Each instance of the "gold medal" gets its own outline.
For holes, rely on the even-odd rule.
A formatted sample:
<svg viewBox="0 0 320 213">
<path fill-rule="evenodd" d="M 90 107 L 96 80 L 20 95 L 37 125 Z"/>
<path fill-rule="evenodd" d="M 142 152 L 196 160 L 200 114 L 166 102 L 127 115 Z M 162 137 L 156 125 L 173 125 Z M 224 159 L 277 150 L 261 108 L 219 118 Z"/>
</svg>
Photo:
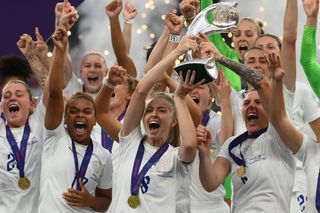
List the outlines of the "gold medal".
<svg viewBox="0 0 320 213">
<path fill-rule="evenodd" d="M 132 208 L 134 209 L 137 208 L 140 203 L 140 201 L 137 195 L 131 195 L 128 199 L 128 205 Z"/>
<path fill-rule="evenodd" d="M 24 177 L 20 177 L 19 182 L 18 180 L 18 185 L 21 189 L 25 190 L 29 188 L 30 186 L 30 180 L 28 178 Z"/>
<path fill-rule="evenodd" d="M 237 174 L 239 177 L 243 177 L 246 173 L 246 168 L 244 166 L 240 166 L 237 170 Z"/>
</svg>

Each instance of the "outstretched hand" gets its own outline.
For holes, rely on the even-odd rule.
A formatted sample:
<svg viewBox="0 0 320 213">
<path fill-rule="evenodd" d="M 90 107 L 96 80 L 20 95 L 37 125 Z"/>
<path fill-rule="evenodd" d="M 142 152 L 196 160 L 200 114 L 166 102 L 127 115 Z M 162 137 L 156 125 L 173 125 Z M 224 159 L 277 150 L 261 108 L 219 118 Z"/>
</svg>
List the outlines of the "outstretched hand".
<svg viewBox="0 0 320 213">
<path fill-rule="evenodd" d="M 190 93 L 193 90 L 197 87 L 204 83 L 205 81 L 205 79 L 203 79 L 195 84 L 192 83 L 194 83 L 195 75 L 196 72 L 194 71 L 192 71 L 192 75 L 190 70 L 189 69 L 186 75 L 185 79 L 183 79 L 182 72 L 179 73 L 180 81 L 180 82 L 176 90 L 175 91 L 175 96 L 184 97 Z"/>
<path fill-rule="evenodd" d="M 215 97 L 214 97 L 217 103 L 222 103 L 229 100 L 231 92 L 231 86 L 229 81 L 227 80 L 226 79 L 223 70 L 221 71 L 219 71 L 217 80 L 209 85 L 212 89 Z"/>
<path fill-rule="evenodd" d="M 280 56 L 277 54 L 273 53 L 269 53 L 267 57 L 267 61 L 269 72 L 270 70 L 270 74 L 272 78 L 272 79 L 277 80 L 282 80 L 285 74 L 285 72 L 282 68 Z"/>
</svg>

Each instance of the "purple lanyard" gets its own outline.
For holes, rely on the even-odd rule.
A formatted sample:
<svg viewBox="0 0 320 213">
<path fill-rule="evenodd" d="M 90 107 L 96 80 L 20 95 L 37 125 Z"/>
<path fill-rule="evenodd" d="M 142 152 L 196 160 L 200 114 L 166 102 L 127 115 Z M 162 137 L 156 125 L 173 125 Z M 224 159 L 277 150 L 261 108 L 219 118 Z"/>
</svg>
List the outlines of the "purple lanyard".
<svg viewBox="0 0 320 213">
<path fill-rule="evenodd" d="M 316 198 L 316 208 L 319 213 L 320 211 L 320 170 L 319 168 L 318 179 L 317 185 Z"/>
<path fill-rule="evenodd" d="M 205 126 L 207 125 L 210 118 L 209 113 L 210 115 L 210 110 L 206 110 L 203 115 L 201 123 L 204 127 Z"/>
<path fill-rule="evenodd" d="M 143 137 L 140 142 L 136 155 L 133 167 L 131 181 L 131 195 L 137 195 L 139 190 L 139 188 L 146 174 L 152 166 L 153 165 L 160 159 L 167 150 L 169 147 L 169 143 L 167 142 L 162 145 L 158 149 L 153 155 L 147 162 L 144 166 L 139 173 L 140 166 L 143 158 L 144 152 L 144 144 L 145 137 Z"/>
<path fill-rule="evenodd" d="M 17 167 L 19 171 L 19 176 L 21 177 L 25 177 L 24 171 L 25 161 L 26 154 L 27 144 L 30 134 L 30 128 L 29 123 L 27 118 L 27 121 L 25 125 L 23 134 L 20 147 L 20 151 L 19 149 L 16 141 L 8 125 L 6 125 L 6 137 L 12 150 L 15 157 L 17 163 Z"/>
<path fill-rule="evenodd" d="M 81 188 L 78 181 L 80 178 L 81 182 L 82 180 L 85 176 L 93 151 L 93 144 L 91 140 L 87 147 L 87 148 L 80 167 L 80 171 L 79 168 L 77 153 L 75 145 L 75 143 L 72 139 L 72 149 L 74 160 L 75 166 L 75 170 L 76 172 L 75 177 L 72 183 L 71 187 L 72 189 L 76 181 L 77 185 L 77 190 L 81 190 Z"/>
<path fill-rule="evenodd" d="M 114 141 L 110 135 L 105 131 L 101 128 L 101 136 L 102 146 L 107 149 L 110 153 L 112 153 L 112 149 Z M 126 111 L 125 111 L 120 114 L 120 116 L 116 119 L 119 121 L 120 121 L 124 118 Z"/>
<path fill-rule="evenodd" d="M 241 150 L 241 146 L 244 141 L 249 138 L 256 138 L 258 137 L 265 132 L 266 132 L 267 128 L 265 128 L 256 132 L 254 132 L 250 135 L 249 136 L 247 131 L 243 133 L 234 139 L 229 145 L 228 149 L 230 157 L 231 157 L 238 166 L 242 166 L 246 167 L 246 163 L 242 153 Z M 240 144 L 240 156 L 241 158 L 238 157 L 232 153 L 232 149 Z"/>
</svg>

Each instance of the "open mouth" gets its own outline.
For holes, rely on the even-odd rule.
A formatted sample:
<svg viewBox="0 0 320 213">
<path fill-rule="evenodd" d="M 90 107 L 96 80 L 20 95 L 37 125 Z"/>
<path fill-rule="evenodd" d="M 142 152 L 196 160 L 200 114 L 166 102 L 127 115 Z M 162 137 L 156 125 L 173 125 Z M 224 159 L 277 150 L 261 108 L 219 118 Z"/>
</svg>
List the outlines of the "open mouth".
<svg viewBox="0 0 320 213">
<path fill-rule="evenodd" d="M 15 104 L 11 104 L 9 107 L 9 112 L 12 113 L 19 112 L 20 110 L 19 106 Z"/>
<path fill-rule="evenodd" d="M 83 122 L 76 122 L 76 124 L 74 126 L 76 133 L 83 134 L 84 133 L 86 128 L 87 128 L 87 125 Z"/>
<path fill-rule="evenodd" d="M 91 82 L 95 82 L 98 81 L 99 78 L 95 76 L 88 76 L 88 80 L 91 84 Z"/>
<path fill-rule="evenodd" d="M 239 51 L 242 52 L 246 52 L 248 50 L 248 46 L 244 44 L 240 44 L 239 47 Z"/>
<path fill-rule="evenodd" d="M 192 97 L 192 100 L 197 104 L 199 104 L 200 101 L 199 98 L 196 97 Z"/>
<path fill-rule="evenodd" d="M 249 122 L 249 123 L 254 122 L 258 120 L 258 116 L 257 115 L 253 113 L 249 113 L 247 117 L 247 118 Z"/>
<path fill-rule="evenodd" d="M 151 121 L 149 124 L 149 129 L 152 130 L 159 129 L 160 128 L 160 124 L 156 121 Z"/>
<path fill-rule="evenodd" d="M 115 97 L 115 93 L 113 92 L 111 96 L 111 97 Z"/>
</svg>

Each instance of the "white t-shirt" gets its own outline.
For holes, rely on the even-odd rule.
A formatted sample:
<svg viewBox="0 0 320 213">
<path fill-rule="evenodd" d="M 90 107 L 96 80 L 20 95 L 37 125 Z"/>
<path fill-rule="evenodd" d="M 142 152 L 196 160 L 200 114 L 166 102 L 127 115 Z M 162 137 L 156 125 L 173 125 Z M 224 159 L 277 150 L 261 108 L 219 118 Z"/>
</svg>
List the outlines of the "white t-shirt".
<svg viewBox="0 0 320 213">
<path fill-rule="evenodd" d="M 185 182 L 184 179 L 191 175 L 188 170 L 188 166 L 183 165 L 179 159 L 178 154 L 178 149 L 171 146 L 168 149 L 160 159 L 150 169 L 145 176 L 144 180 L 139 189 L 138 196 L 141 203 L 135 210 L 128 206 L 128 199 L 131 194 L 131 177 L 133 165 L 140 142 L 143 136 L 141 133 L 140 127 L 139 126 L 126 137 L 120 137 L 120 144 L 118 149 L 119 155 L 119 162 L 114 169 L 114 175 L 118 178 L 114 180 L 113 191 L 112 207 L 111 212 L 118 213 L 134 212 L 145 213 L 176 213 L 176 198 L 178 193 L 183 193 L 180 191 L 180 184 Z M 154 147 L 145 142 L 144 143 L 145 150 L 140 169 L 140 170 L 156 151 L 157 151 L 158 147 Z"/>
<path fill-rule="evenodd" d="M 68 96 L 72 96 L 73 95 L 77 92 L 83 91 L 83 85 L 80 79 L 73 73 L 72 72 L 72 76 L 71 78 L 68 82 L 64 89 L 64 91 Z"/>
<path fill-rule="evenodd" d="M 19 171 L 17 168 L 17 164 L 12 150 L 6 138 L 6 130 L 4 121 L 0 118 L 0 212 L 7 213 L 25 212 L 28 213 L 36 213 L 38 207 L 39 189 L 41 161 L 41 155 L 43 148 L 43 142 L 42 138 L 44 118 L 44 107 L 42 101 L 37 107 L 34 113 L 29 118 L 29 123 L 31 131 L 27 145 L 24 170 L 25 175 L 30 181 L 30 188 L 23 190 L 18 185 L 19 175 Z M 22 136 L 24 131 L 24 126 L 19 128 L 11 128 L 12 133 L 16 141 L 20 150 Z"/>
<path fill-rule="evenodd" d="M 295 166 L 295 161 L 290 151 L 285 145 L 276 131 L 273 126 L 269 124 L 268 130 L 255 139 L 248 139 L 243 142 L 241 146 L 241 151 L 244 157 L 246 164 L 246 171 L 245 176 L 248 180 L 244 184 L 241 178 L 237 174 L 237 170 L 239 167 L 229 155 L 228 148 L 231 142 L 235 138 L 230 138 L 222 147 L 219 156 L 225 158 L 231 162 L 231 172 L 233 187 L 233 195 L 234 193 L 232 212 L 246 212 L 244 213 L 269 212 L 280 213 L 289 212 L 289 206 L 293 187 Z M 240 158 L 240 144 L 232 149 L 232 153 Z"/>
<path fill-rule="evenodd" d="M 190 203 L 191 213 L 207 213 L 214 212 L 225 213 L 230 212 L 230 208 L 224 200 L 225 190 L 223 185 L 220 185 L 215 191 L 211 192 L 207 192 L 202 186 L 200 181 L 199 172 L 199 157 L 197 152 L 196 157 L 192 166 L 190 192 Z M 219 141 L 220 123 L 221 117 L 213 111 L 211 109 L 209 114 L 210 118 L 206 126 L 210 130 L 213 139 L 213 143 L 211 148 L 212 158 L 212 162 L 214 162 L 219 152 L 221 146 Z"/>
<path fill-rule="evenodd" d="M 306 210 L 307 213 L 318 213 L 315 202 L 317 185 L 319 173 L 320 161 L 320 144 L 316 143 L 311 139 L 304 135 L 304 137 L 302 145 L 299 151 L 294 155 L 301 161 L 302 161 L 304 171 L 305 171 L 307 179 L 306 184 L 307 184 L 307 188 L 308 196 Z"/>
<path fill-rule="evenodd" d="M 40 189 L 39 212 L 43 213 L 48 212 L 48 213 L 57 212 L 93 212 L 93 210 L 89 208 L 79 208 L 68 206 L 62 195 L 65 192 L 70 188 L 75 175 L 75 166 L 72 149 L 72 141 L 63 124 L 60 124 L 59 127 L 54 130 L 45 130 L 44 135 L 44 149 L 42 157 L 42 165 Z M 93 140 L 93 152 L 84 178 L 88 180 L 84 185 L 91 195 L 95 195 L 96 188 L 104 189 L 108 189 L 112 188 L 112 163 L 111 154 L 100 145 L 99 142 Z M 83 159 L 87 146 L 75 143 L 79 165 L 79 169 Z"/>
</svg>

